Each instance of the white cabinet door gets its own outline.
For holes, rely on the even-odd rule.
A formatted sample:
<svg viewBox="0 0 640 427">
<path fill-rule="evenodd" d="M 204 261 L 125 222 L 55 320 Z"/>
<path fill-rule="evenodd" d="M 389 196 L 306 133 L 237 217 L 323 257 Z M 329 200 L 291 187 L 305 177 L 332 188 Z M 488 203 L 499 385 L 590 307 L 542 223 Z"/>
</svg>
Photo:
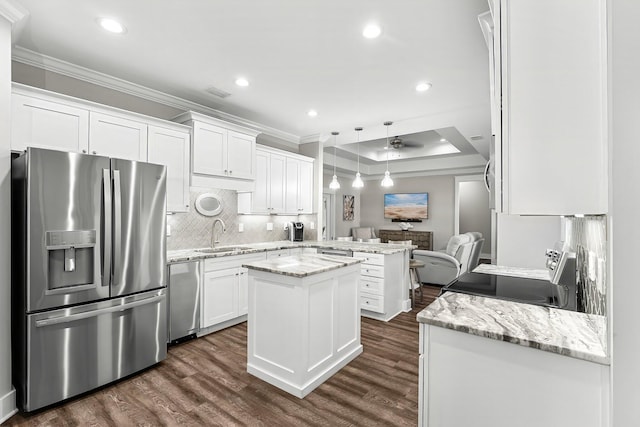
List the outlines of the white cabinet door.
<svg viewBox="0 0 640 427">
<path fill-rule="evenodd" d="M 268 251 L 266 253 L 266 260 L 273 259 L 282 257 L 286 257 L 290 255 L 289 249 L 280 249 L 282 250 L 278 250 Z"/>
<path fill-rule="evenodd" d="M 270 153 L 269 168 L 269 208 L 270 213 L 285 213 L 285 184 L 286 180 L 285 176 L 286 172 L 286 158 L 283 156 L 278 154 Z"/>
<path fill-rule="evenodd" d="M 260 150 L 256 150 L 256 171 L 255 190 L 251 193 L 245 193 L 244 195 L 251 198 L 250 209 L 252 213 L 269 213 L 269 196 L 270 192 L 269 185 L 269 153 Z"/>
<path fill-rule="evenodd" d="M 305 214 L 311 214 L 313 211 L 313 199 L 314 189 L 313 184 L 314 180 L 313 171 L 313 162 L 301 161 L 300 160 L 298 189 L 299 193 L 298 202 L 298 213 Z"/>
<path fill-rule="evenodd" d="M 502 124 L 505 206 L 506 213 L 556 215 L 586 213 L 599 214 L 607 212 L 607 140 L 606 115 L 607 96 L 606 7 L 605 0 L 551 0 L 521 1 L 503 0 L 501 5 L 502 77 L 502 91 L 503 101 Z"/>
<path fill-rule="evenodd" d="M 199 174 L 221 176 L 227 176 L 227 151 L 227 130 L 223 128 L 199 122 L 194 122 L 193 127 L 193 174 Z"/>
<path fill-rule="evenodd" d="M 149 126 L 148 131 L 148 162 L 167 165 L 166 193 L 167 191 L 167 211 L 172 212 L 188 212 L 189 208 L 189 171 L 190 135 L 188 131 L 181 131 L 153 126 Z"/>
<path fill-rule="evenodd" d="M 248 268 L 240 267 L 239 271 L 238 292 L 239 290 L 238 307 L 238 315 L 240 316 L 244 315 L 248 313 Z"/>
<path fill-rule="evenodd" d="M 216 271 L 206 272 L 204 276 L 204 280 L 202 304 L 202 317 L 201 327 L 205 328 L 234 318 L 238 316 L 238 279 L 239 275 L 238 268 L 231 268 Z"/>
<path fill-rule="evenodd" d="M 88 149 L 89 131 L 89 111 L 59 103 L 17 94 L 13 94 L 12 99 L 12 114 L 11 149 L 15 151 L 24 151 L 28 146 L 80 153 L 86 153 Z"/>
<path fill-rule="evenodd" d="M 256 152 L 255 147 L 256 138 L 244 134 L 233 131 L 228 131 L 227 168 L 228 176 L 234 178 L 255 179 L 256 173 L 253 161 Z"/>
<path fill-rule="evenodd" d="M 147 161 L 147 124 L 141 122 L 95 112 L 90 112 L 89 152 L 93 154 L 137 161 Z"/>
<path fill-rule="evenodd" d="M 299 196 L 299 187 L 300 161 L 296 159 L 287 157 L 286 160 L 286 169 L 285 192 L 285 213 L 297 213 L 299 210 L 298 202 Z"/>
</svg>

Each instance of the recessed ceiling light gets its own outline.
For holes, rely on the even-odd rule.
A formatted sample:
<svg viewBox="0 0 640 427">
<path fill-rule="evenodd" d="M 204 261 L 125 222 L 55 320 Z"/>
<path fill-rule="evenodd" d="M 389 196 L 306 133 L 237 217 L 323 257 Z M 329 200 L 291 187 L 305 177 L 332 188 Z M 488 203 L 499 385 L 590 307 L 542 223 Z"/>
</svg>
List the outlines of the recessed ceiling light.
<svg viewBox="0 0 640 427">
<path fill-rule="evenodd" d="M 448 141 L 444 138 L 442 138 L 441 137 L 440 142 L 446 142 Z"/>
<path fill-rule="evenodd" d="M 249 84 L 248 80 L 244 78 L 239 78 L 235 80 L 235 84 L 241 87 L 247 87 Z"/>
<path fill-rule="evenodd" d="M 381 33 L 381 28 L 376 24 L 369 24 L 364 28 L 362 33 L 363 37 L 370 39 L 373 39 L 378 37 Z"/>
<path fill-rule="evenodd" d="M 416 91 L 420 92 L 424 92 L 428 90 L 432 87 L 432 84 L 428 82 L 420 82 L 416 87 Z"/>
<path fill-rule="evenodd" d="M 115 20 L 110 18 L 98 18 L 98 22 L 101 27 L 107 31 L 118 34 L 122 34 L 126 32 L 126 28 L 122 24 Z"/>
<path fill-rule="evenodd" d="M 309 110 L 307 113 L 308 116 L 311 117 L 316 117 L 318 114 L 319 113 L 315 110 Z"/>
</svg>

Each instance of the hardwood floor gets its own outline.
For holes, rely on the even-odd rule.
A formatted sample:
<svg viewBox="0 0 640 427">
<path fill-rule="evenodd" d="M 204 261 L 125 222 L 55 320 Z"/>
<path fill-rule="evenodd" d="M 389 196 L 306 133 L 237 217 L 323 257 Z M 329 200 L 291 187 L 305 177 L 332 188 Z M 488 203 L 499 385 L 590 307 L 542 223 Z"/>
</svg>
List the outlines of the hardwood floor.
<svg viewBox="0 0 640 427">
<path fill-rule="evenodd" d="M 262 426 L 411 426 L 417 425 L 418 397 L 418 326 L 415 315 L 437 297 L 440 287 L 424 286 L 424 300 L 408 313 L 403 313 L 387 323 L 363 318 L 361 332 L 364 351 L 361 355 L 302 400 L 292 396 L 246 373 L 246 323 L 171 347 L 167 359 L 150 369 L 114 384 L 46 410 L 28 415 L 17 414 L 5 423 L 9 426 L 128 426 L 132 425 L 149 426 L 224 426 L 239 425 Z"/>
</svg>

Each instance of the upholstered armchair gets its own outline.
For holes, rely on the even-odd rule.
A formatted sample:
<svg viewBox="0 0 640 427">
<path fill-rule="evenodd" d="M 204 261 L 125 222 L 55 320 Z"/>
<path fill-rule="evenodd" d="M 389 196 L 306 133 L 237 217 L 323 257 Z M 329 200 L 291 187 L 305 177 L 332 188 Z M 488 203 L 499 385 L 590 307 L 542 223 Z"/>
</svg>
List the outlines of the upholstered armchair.
<svg viewBox="0 0 640 427">
<path fill-rule="evenodd" d="M 469 232 L 464 234 L 471 236 L 473 243 L 469 260 L 466 271 L 473 271 L 478 265 L 481 252 L 485 240 L 483 237 L 482 233 L 476 232 Z"/>
<path fill-rule="evenodd" d="M 373 227 L 354 227 L 350 230 L 354 241 L 360 241 L 358 240 L 366 241 L 369 239 L 375 239 L 376 237 Z"/>
<path fill-rule="evenodd" d="M 422 283 L 446 285 L 468 269 L 469 259 L 471 255 L 474 242 L 473 237 L 467 234 L 459 234 L 451 237 L 444 251 L 413 250 L 413 257 L 414 259 L 424 262 L 425 266 L 417 269 Z"/>
</svg>

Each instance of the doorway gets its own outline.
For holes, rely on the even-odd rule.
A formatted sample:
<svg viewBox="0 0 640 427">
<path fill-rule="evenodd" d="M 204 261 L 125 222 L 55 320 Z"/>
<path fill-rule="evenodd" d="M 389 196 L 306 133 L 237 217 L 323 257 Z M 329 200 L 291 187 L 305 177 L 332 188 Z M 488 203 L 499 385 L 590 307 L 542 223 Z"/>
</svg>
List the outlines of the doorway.
<svg viewBox="0 0 640 427">
<path fill-rule="evenodd" d="M 322 239 L 323 241 L 335 239 L 335 195 L 330 193 L 323 193 L 323 208 L 322 231 Z"/>
<path fill-rule="evenodd" d="M 481 232 L 485 240 L 482 250 L 481 256 L 484 258 L 490 258 L 491 239 L 491 221 L 490 196 L 485 186 L 482 175 L 472 175 L 468 176 L 455 176 L 455 234 L 459 234 L 469 232 Z"/>
</svg>

